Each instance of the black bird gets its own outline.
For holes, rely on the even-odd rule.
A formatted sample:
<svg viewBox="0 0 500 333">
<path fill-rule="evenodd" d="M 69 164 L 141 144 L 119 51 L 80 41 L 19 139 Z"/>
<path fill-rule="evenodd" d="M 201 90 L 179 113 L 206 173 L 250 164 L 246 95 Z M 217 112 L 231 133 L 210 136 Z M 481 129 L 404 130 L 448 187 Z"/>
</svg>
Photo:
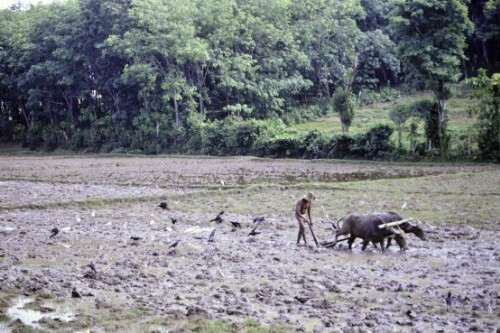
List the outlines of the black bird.
<svg viewBox="0 0 500 333">
<path fill-rule="evenodd" d="M 254 227 L 249 234 L 250 236 L 254 236 L 259 234 L 262 232 L 258 232 L 256 231 L 257 227 L 256 225 L 255 229 Z"/>
<path fill-rule="evenodd" d="M 177 219 L 175 218 L 170 218 L 172 223 L 172 224 L 176 224 L 177 223 Z"/>
<path fill-rule="evenodd" d="M 253 223 L 255 223 L 259 224 L 265 221 L 265 219 L 262 215 L 261 217 L 258 216 L 254 218 Z"/>
<path fill-rule="evenodd" d="M 452 305 L 453 299 L 453 295 L 452 297 L 451 292 L 448 292 L 448 294 L 445 300 L 447 305 L 447 307 L 451 307 Z"/>
<path fill-rule="evenodd" d="M 93 262 L 89 262 L 91 263 L 86 266 L 87 267 L 88 267 L 95 273 L 97 273 L 96 267 L 94 263 Z"/>
<path fill-rule="evenodd" d="M 73 288 L 72 292 L 71 294 L 72 298 L 82 298 L 81 294 L 75 289 L 77 288 Z"/>
<path fill-rule="evenodd" d="M 220 216 L 224 214 L 225 212 L 223 209 L 218 215 Z"/>
<path fill-rule="evenodd" d="M 210 220 L 210 222 L 214 222 L 214 221 L 219 224 L 223 222 L 224 221 L 221 216 L 221 214 L 217 215 L 214 219 Z"/>
<path fill-rule="evenodd" d="M 51 235 L 48 237 L 54 237 L 61 231 L 56 227 L 55 227 L 51 229 Z"/>
<path fill-rule="evenodd" d="M 240 228 L 242 227 L 240 223 L 239 222 L 231 221 L 231 225 L 232 224 L 234 228 Z"/>
<path fill-rule="evenodd" d="M 178 240 L 176 241 L 169 246 L 169 248 L 174 248 L 179 244 L 180 240 Z"/>
<path fill-rule="evenodd" d="M 131 236 L 130 239 L 132 239 L 134 241 L 140 241 L 138 240 L 142 239 L 142 237 L 136 236 Z"/>
<path fill-rule="evenodd" d="M 410 309 L 411 310 L 407 310 L 406 313 L 406 314 L 411 320 L 412 318 L 412 320 L 417 318 L 417 316 L 415 312 Z"/>
<path fill-rule="evenodd" d="M 295 299 L 301 303 L 301 304 L 305 304 L 310 298 L 299 296 L 295 296 Z"/>
<path fill-rule="evenodd" d="M 169 210 L 167 201 L 163 201 L 159 204 L 159 208 L 160 207 L 165 210 Z"/>
<path fill-rule="evenodd" d="M 210 234 L 208 240 L 208 242 L 214 242 L 214 238 L 216 231 L 215 227 Z"/>
</svg>

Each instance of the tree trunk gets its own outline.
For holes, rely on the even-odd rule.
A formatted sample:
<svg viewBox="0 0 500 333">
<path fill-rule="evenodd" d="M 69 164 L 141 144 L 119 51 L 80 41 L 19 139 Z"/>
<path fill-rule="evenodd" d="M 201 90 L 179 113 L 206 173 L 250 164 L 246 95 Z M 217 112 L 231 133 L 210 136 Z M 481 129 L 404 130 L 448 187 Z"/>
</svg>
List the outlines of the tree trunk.
<svg viewBox="0 0 500 333">
<path fill-rule="evenodd" d="M 199 101 L 199 112 L 200 114 L 204 114 L 204 107 L 203 98 L 200 92 Z"/>
<path fill-rule="evenodd" d="M 488 51 L 487 50 L 486 44 L 484 41 L 480 44 L 482 44 L 483 54 L 483 58 L 485 62 L 486 66 L 488 69 L 490 68 L 489 61 Z"/>
<path fill-rule="evenodd" d="M 23 104 L 21 103 L 19 103 L 19 109 L 20 109 L 24 119 L 26 125 L 28 130 L 32 129 L 31 128 L 31 121 L 30 117 L 26 112 L 26 110 Z"/>
<path fill-rule="evenodd" d="M 325 92 L 326 103 L 329 104 L 330 104 L 331 98 L 330 88 L 328 82 L 324 82 L 323 84 Z"/>
<path fill-rule="evenodd" d="M 180 122 L 179 111 L 179 107 L 177 99 L 172 100 L 174 101 L 175 118 L 175 121 L 176 127 L 179 127 Z"/>
<path fill-rule="evenodd" d="M 73 129 L 77 124 L 77 117 L 75 113 L 74 100 L 72 97 L 65 97 L 66 104 L 67 104 L 68 111 L 70 118 Z"/>
<path fill-rule="evenodd" d="M 47 115 L 49 115 L 50 123 L 50 124 L 54 124 L 54 120 L 53 115 L 51 110 L 50 99 L 49 97 L 46 97 L 44 102 L 43 105 L 44 113 Z"/>
<path fill-rule="evenodd" d="M 438 99 L 438 114 L 439 124 L 441 125 L 445 123 L 446 122 L 445 109 L 446 111 L 447 100 L 442 99 Z"/>
<path fill-rule="evenodd" d="M 447 133 L 446 114 L 446 108 L 447 100 L 443 99 L 438 99 L 437 105 L 438 117 L 438 125 L 439 145 L 441 157 L 444 157 L 448 151 L 448 144 L 449 142 Z"/>
</svg>

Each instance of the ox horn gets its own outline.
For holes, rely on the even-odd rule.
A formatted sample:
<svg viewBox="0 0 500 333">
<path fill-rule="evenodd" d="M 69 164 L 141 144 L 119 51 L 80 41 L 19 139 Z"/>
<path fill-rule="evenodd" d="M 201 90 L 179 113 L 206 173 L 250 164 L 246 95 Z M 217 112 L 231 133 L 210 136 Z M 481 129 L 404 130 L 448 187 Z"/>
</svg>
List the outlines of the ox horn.
<svg viewBox="0 0 500 333">
<path fill-rule="evenodd" d="M 431 230 L 435 229 L 435 227 L 424 221 L 417 220 L 418 222 L 423 224 L 427 226 L 431 229 L 433 229 Z"/>
<path fill-rule="evenodd" d="M 399 235 L 403 235 L 404 233 L 404 231 L 399 228 L 389 227 L 388 230 L 392 233 Z"/>
</svg>

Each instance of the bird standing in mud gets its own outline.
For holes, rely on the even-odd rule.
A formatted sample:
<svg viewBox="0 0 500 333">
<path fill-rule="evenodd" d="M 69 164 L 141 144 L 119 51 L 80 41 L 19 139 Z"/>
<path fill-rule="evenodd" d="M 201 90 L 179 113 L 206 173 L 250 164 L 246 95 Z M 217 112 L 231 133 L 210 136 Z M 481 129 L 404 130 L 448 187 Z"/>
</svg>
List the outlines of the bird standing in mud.
<svg viewBox="0 0 500 333">
<path fill-rule="evenodd" d="M 177 219 L 175 218 L 170 218 L 172 223 L 172 224 L 176 224 L 177 223 Z"/>
<path fill-rule="evenodd" d="M 51 235 L 48 237 L 52 237 L 51 238 L 56 236 L 60 231 L 57 227 L 55 227 L 51 229 Z"/>
<path fill-rule="evenodd" d="M 162 201 L 159 205 L 159 207 L 165 210 L 169 210 L 168 206 L 168 202 L 166 201 Z"/>
<path fill-rule="evenodd" d="M 137 245 L 137 242 L 142 239 L 142 237 L 136 236 L 131 236 L 130 239 L 132 240 L 132 244 L 130 245 Z"/>
<path fill-rule="evenodd" d="M 214 242 L 214 238 L 216 231 L 215 227 L 210 234 L 208 240 L 208 242 Z"/>
<path fill-rule="evenodd" d="M 254 218 L 253 223 L 255 223 L 259 224 L 265 221 L 265 217 L 261 216 L 260 217 L 258 216 Z"/>
<path fill-rule="evenodd" d="M 77 288 L 73 288 L 71 295 L 72 298 L 82 298 L 81 294 L 75 289 Z"/>
<path fill-rule="evenodd" d="M 232 226 L 235 228 L 240 228 L 242 227 L 240 223 L 235 221 L 231 221 Z"/>
<path fill-rule="evenodd" d="M 448 308 L 451 308 L 453 301 L 453 295 L 452 297 L 451 292 L 448 292 L 448 294 L 446 298 L 445 299 L 446 303 Z"/>
<path fill-rule="evenodd" d="M 89 267 L 94 273 L 97 273 L 96 267 L 94 263 L 92 262 L 91 262 L 85 267 Z"/>
<path fill-rule="evenodd" d="M 305 304 L 309 299 L 308 297 L 296 296 L 295 295 L 295 299 L 301 303 L 301 304 Z"/>
</svg>

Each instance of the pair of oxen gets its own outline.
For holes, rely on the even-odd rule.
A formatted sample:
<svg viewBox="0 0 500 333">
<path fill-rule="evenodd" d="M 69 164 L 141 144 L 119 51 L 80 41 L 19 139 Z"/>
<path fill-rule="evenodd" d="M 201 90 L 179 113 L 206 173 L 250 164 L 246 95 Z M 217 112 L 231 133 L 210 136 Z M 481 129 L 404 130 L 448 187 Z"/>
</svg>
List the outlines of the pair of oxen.
<svg viewBox="0 0 500 333">
<path fill-rule="evenodd" d="M 406 220 L 401 223 L 390 223 L 404 220 L 399 214 L 392 212 L 376 212 L 368 214 L 353 213 L 349 214 L 337 222 L 337 227 L 335 241 L 325 245 L 328 247 L 333 247 L 339 242 L 338 237 L 349 234 L 348 243 L 349 249 L 352 249 L 352 244 L 356 238 L 363 238 L 363 243 L 362 250 L 366 249 L 367 245 L 371 242 L 375 245 L 379 243 L 382 250 L 390 246 L 392 237 L 400 247 L 401 250 L 407 250 L 407 245 L 404 234 L 413 233 L 422 240 L 426 240 L 423 229 L 418 225 Z M 387 239 L 387 245 L 384 243 Z M 342 225 L 339 224 L 343 221 Z"/>
</svg>

